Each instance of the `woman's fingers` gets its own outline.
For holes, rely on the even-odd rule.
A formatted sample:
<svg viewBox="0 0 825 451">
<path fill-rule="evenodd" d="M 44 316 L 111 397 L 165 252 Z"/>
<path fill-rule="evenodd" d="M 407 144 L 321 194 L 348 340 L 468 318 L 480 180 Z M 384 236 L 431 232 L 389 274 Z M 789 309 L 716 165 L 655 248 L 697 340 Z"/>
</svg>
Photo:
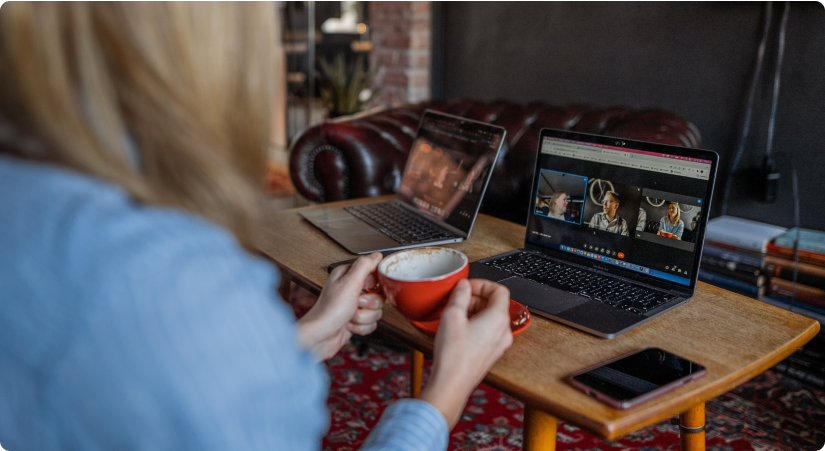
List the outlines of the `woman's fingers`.
<svg viewBox="0 0 825 451">
<path fill-rule="evenodd" d="M 473 290 L 471 284 L 465 279 L 463 279 L 458 281 L 458 282 L 453 289 L 447 304 L 442 313 L 442 318 L 449 317 L 448 321 L 460 321 L 467 318 L 469 309 L 472 299 Z"/>
<path fill-rule="evenodd" d="M 346 286 L 355 285 L 361 290 L 369 275 L 372 281 L 372 285 L 375 286 L 375 280 L 372 274 L 376 269 L 381 260 L 382 256 L 379 252 L 368 255 L 359 257 L 355 262 L 350 265 L 343 265 L 336 268 L 330 273 L 330 282 L 339 282 L 345 284 Z"/>
<path fill-rule="evenodd" d="M 352 317 L 349 322 L 356 325 L 364 325 L 373 323 L 377 323 L 381 318 L 384 310 L 378 309 L 358 309 Z"/>
<path fill-rule="evenodd" d="M 368 335 L 376 330 L 378 321 L 380 320 L 383 314 L 383 299 L 380 295 L 374 294 L 363 294 L 359 299 L 359 307 L 354 314 L 346 326 L 347 330 L 354 334 L 361 335 Z"/>
<path fill-rule="evenodd" d="M 363 293 L 359 296 L 358 303 L 358 308 L 371 309 L 375 310 L 379 310 L 383 308 L 384 299 L 385 299 L 383 295 L 379 293 Z"/>
<path fill-rule="evenodd" d="M 467 279 L 471 286 L 473 295 L 483 298 L 490 298 L 502 296 L 509 296 L 509 290 L 504 286 L 495 282 L 485 279 Z"/>
<path fill-rule="evenodd" d="M 471 306 L 470 313 L 489 311 L 505 311 L 509 316 L 509 289 L 502 285 L 485 279 L 470 279 L 469 282 L 472 288 L 473 298 L 473 306 Z"/>
<path fill-rule="evenodd" d="M 374 323 L 366 325 L 357 325 L 349 322 L 346 326 L 347 330 L 353 334 L 364 336 L 369 335 L 377 329 L 377 323 Z"/>
<path fill-rule="evenodd" d="M 347 273 L 351 265 L 340 265 L 332 270 L 330 274 L 329 280 L 330 282 L 339 280 L 343 275 Z"/>
<path fill-rule="evenodd" d="M 479 327 L 495 341 L 494 359 L 497 360 L 512 343 L 512 334 L 510 326 L 510 317 L 509 313 L 510 299 L 509 289 L 502 285 L 483 279 L 474 279 L 470 281 L 474 294 L 484 302 L 483 309 L 471 318 L 471 327 Z"/>
<path fill-rule="evenodd" d="M 379 289 L 377 290 L 380 291 L 379 280 L 375 271 L 366 276 L 362 285 L 362 291 Z"/>
</svg>

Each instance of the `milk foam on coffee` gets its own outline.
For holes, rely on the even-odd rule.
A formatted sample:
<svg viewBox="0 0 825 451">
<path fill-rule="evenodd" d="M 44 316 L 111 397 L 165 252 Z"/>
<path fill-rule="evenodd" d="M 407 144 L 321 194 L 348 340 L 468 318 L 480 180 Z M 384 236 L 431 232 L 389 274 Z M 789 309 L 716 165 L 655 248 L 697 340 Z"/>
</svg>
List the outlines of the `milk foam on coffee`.
<svg viewBox="0 0 825 451">
<path fill-rule="evenodd" d="M 459 252 L 444 248 L 424 248 L 401 252 L 386 258 L 379 266 L 379 272 L 390 278 L 403 281 L 419 281 L 446 277 L 460 270 L 467 262 L 466 256 Z"/>
</svg>

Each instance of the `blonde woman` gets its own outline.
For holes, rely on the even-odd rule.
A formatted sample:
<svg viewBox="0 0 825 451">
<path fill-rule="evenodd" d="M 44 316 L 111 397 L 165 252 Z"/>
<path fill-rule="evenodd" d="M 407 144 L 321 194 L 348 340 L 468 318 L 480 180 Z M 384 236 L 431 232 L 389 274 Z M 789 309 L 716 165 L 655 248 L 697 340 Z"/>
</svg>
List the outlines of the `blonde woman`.
<svg viewBox="0 0 825 451">
<path fill-rule="evenodd" d="M 679 203 L 671 202 L 668 207 L 668 212 L 666 216 L 661 218 L 659 225 L 658 235 L 664 236 L 681 240 L 683 235 L 684 227 L 683 221 L 680 218 L 680 212 L 678 204 Z"/>
<path fill-rule="evenodd" d="M 560 191 L 556 191 L 550 198 L 549 200 L 545 200 L 545 207 L 542 212 L 545 216 L 566 221 L 573 221 L 572 216 L 567 211 L 568 204 L 569 202 L 567 193 Z"/>
<path fill-rule="evenodd" d="M 383 296 L 362 294 L 381 255 L 365 257 L 332 273 L 315 306 L 297 323 L 276 293 L 278 277 L 275 267 L 250 252 L 259 208 L 276 70 L 276 12 L 272 4 L 182 3 L 7 3 L 0 10 L 0 246 L 0 419 L 0 441 L 7 449 L 318 450 L 327 426 L 327 372 L 317 361 L 334 355 L 352 334 L 372 333 L 381 316 Z M 509 294 L 503 286 L 479 281 L 461 282 L 453 292 L 436 337 L 432 375 L 419 400 L 404 400 L 388 407 L 363 449 L 442 450 L 469 394 L 512 341 L 508 323 Z M 478 303 L 488 306 L 468 320 L 468 310 Z"/>
</svg>

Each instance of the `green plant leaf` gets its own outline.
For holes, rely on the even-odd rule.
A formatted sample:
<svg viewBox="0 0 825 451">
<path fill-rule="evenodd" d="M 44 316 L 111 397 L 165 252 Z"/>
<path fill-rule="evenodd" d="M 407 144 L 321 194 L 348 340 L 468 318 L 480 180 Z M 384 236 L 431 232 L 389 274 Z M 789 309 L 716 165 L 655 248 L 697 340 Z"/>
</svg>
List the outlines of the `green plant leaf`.
<svg viewBox="0 0 825 451">
<path fill-rule="evenodd" d="M 364 77 L 363 62 L 364 62 L 363 53 L 356 58 L 356 59 L 347 91 L 346 95 L 347 97 L 347 112 L 351 113 L 360 110 L 360 104 L 359 95 L 362 89 L 362 85 Z"/>
<path fill-rule="evenodd" d="M 383 64 L 382 60 L 378 60 L 375 66 L 366 72 L 364 66 L 365 54 L 359 54 L 351 65 L 346 64 L 344 53 L 337 53 L 332 61 L 322 57 L 318 59 L 319 69 L 316 73 L 321 99 L 330 109 L 340 114 L 350 114 L 360 111 L 364 105 L 376 97 L 381 90 L 380 86 L 374 90 L 371 87 L 378 72 Z M 365 102 L 358 97 L 364 89 L 369 89 L 373 92 Z"/>
</svg>

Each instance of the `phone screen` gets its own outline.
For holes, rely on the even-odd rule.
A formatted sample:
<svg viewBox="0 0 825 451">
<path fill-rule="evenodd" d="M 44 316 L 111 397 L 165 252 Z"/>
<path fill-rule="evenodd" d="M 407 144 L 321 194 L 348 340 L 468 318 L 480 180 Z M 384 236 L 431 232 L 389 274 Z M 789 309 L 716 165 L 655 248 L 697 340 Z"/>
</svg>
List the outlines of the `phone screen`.
<svg viewBox="0 0 825 451">
<path fill-rule="evenodd" d="M 620 359 L 595 368 L 583 373 L 573 376 L 574 380 L 615 400 L 625 402 L 639 397 L 691 375 L 704 372 L 705 367 L 658 348 L 648 348 Z"/>
</svg>

